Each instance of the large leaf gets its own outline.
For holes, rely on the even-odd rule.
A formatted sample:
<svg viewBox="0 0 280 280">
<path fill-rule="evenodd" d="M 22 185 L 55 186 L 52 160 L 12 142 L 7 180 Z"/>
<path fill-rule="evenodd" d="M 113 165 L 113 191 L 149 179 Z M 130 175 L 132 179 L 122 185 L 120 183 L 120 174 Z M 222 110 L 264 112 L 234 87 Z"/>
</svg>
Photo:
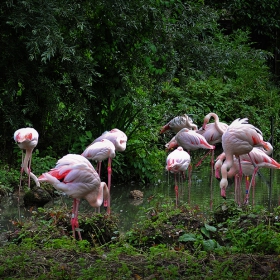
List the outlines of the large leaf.
<svg viewBox="0 0 280 280">
<path fill-rule="evenodd" d="M 196 241 L 196 237 L 195 234 L 190 233 L 186 233 L 179 237 L 179 241 L 181 242 Z"/>
</svg>

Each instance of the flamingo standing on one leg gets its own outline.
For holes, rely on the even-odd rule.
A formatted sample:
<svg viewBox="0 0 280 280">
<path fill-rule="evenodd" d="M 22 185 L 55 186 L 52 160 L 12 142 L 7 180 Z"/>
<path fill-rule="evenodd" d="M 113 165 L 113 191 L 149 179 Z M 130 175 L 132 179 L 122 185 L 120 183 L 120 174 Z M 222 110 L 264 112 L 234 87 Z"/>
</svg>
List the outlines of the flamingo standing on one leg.
<svg viewBox="0 0 280 280">
<path fill-rule="evenodd" d="M 224 152 L 225 152 L 226 158 L 221 167 L 222 178 L 220 182 L 221 194 L 222 198 L 226 198 L 226 189 L 228 185 L 227 173 L 233 164 L 233 158 L 234 154 L 238 159 L 240 155 L 251 153 L 249 152 L 254 148 L 252 147 L 263 146 L 267 151 L 269 148 L 267 142 L 263 141 L 262 134 L 260 130 L 251 124 L 249 124 L 247 118 L 237 119 L 231 123 L 227 129 L 224 133 L 222 137 L 222 144 Z M 240 172 L 240 178 L 242 178 L 242 170 L 241 165 L 239 160 Z"/>
<path fill-rule="evenodd" d="M 177 149 L 172 152 L 167 156 L 166 165 L 166 170 L 170 171 L 170 172 L 174 173 L 175 183 L 175 188 L 176 204 L 176 208 L 178 205 L 178 187 L 176 179 L 176 175 L 181 173 L 184 179 L 185 175 L 184 172 L 188 169 L 191 159 L 190 160 L 190 155 L 185 151 L 184 151 L 182 147 L 178 147 Z"/>
<path fill-rule="evenodd" d="M 97 138 L 91 143 L 91 145 L 94 143 L 99 142 L 104 139 L 110 140 L 113 143 L 115 147 L 115 151 L 123 152 L 126 148 L 127 141 L 127 137 L 125 133 L 120 130 L 116 128 L 115 128 L 110 131 L 107 131 Z M 112 161 L 112 160 L 109 156 L 108 161 L 108 169 L 107 167 L 108 173 L 108 186 L 109 192 L 110 194 L 111 181 L 112 167 L 111 169 Z M 110 200 L 110 196 L 109 195 L 108 200 L 109 201 L 104 201 L 104 204 L 107 205 L 107 213 L 110 214 L 111 210 Z"/>
<path fill-rule="evenodd" d="M 78 212 L 80 201 L 83 198 L 87 200 L 91 206 L 98 207 L 102 204 L 103 200 L 109 196 L 109 191 L 105 182 L 101 182 L 100 177 L 91 164 L 86 158 L 80 155 L 73 154 L 69 154 L 58 160 L 58 161 L 55 167 L 48 172 L 43 174 L 39 178 L 39 182 L 47 182 L 53 185 L 56 189 L 65 193 L 73 199 L 73 205 L 71 223 L 73 232 L 73 236 L 75 239 L 75 231 L 79 228 L 78 219 Z M 81 241 L 82 239 L 80 231 L 78 231 L 78 236 Z"/>
<path fill-rule="evenodd" d="M 31 172 L 31 161 L 33 149 L 37 146 L 39 135 L 37 131 L 33 128 L 28 127 L 26 128 L 22 128 L 15 131 L 14 135 L 14 139 L 17 143 L 20 148 L 21 149 L 26 151 L 24 159 L 23 158 L 23 151 L 22 154 L 22 165 L 21 169 L 20 186 L 21 187 L 22 174 L 23 170 L 25 171 L 28 176 L 28 186 L 30 189 L 30 176 L 35 182 L 37 187 L 41 186 L 40 185 L 40 184 L 37 177 Z"/>
<path fill-rule="evenodd" d="M 181 116 L 178 116 L 169 121 L 168 123 L 161 128 L 160 133 L 163 133 L 167 131 L 167 130 L 171 130 L 176 133 L 180 131 L 183 128 L 193 129 L 196 130 L 198 129 L 196 124 L 194 124 L 192 119 L 186 114 L 185 114 Z"/>
</svg>

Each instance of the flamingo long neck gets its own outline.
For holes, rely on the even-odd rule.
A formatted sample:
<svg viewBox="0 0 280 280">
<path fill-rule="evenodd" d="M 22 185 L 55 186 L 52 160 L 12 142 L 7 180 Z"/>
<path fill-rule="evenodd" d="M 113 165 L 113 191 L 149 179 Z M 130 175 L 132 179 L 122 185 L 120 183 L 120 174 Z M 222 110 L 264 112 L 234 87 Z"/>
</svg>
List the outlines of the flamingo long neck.
<svg viewBox="0 0 280 280">
<path fill-rule="evenodd" d="M 224 132 L 225 131 L 221 128 L 218 115 L 214 113 L 210 113 L 210 117 L 211 116 L 213 117 L 215 122 L 215 126 L 219 133 L 220 132 L 222 135 Z"/>
<path fill-rule="evenodd" d="M 107 200 L 109 196 L 109 191 L 107 186 L 105 182 L 101 182 L 99 187 L 99 191 L 98 192 L 97 197 L 93 197 L 91 196 L 93 195 L 89 194 L 84 198 L 88 200 L 89 204 L 93 207 L 100 207 L 102 205 L 103 201 L 103 200 Z"/>
<path fill-rule="evenodd" d="M 26 152 L 22 167 L 28 176 L 30 176 L 34 181 L 37 187 L 40 187 L 40 183 L 38 179 L 35 174 L 31 172 L 30 168 L 30 164 L 32 155 L 33 148 L 32 150 L 28 149 L 27 148 Z"/>
<path fill-rule="evenodd" d="M 228 155 L 221 168 L 222 180 L 221 178 L 220 184 L 222 198 L 226 196 L 226 189 L 228 185 L 228 179 L 227 181 L 228 175 L 228 171 L 233 165 L 233 155 Z"/>
</svg>

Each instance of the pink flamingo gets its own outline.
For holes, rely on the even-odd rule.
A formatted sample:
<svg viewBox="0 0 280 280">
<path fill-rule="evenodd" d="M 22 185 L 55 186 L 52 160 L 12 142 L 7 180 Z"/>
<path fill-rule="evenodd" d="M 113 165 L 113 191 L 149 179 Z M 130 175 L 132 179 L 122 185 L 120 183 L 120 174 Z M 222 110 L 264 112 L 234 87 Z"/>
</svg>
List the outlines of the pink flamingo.
<svg viewBox="0 0 280 280">
<path fill-rule="evenodd" d="M 196 132 L 204 136 L 208 143 L 212 145 L 216 144 L 217 143 L 221 143 L 222 141 L 222 136 L 223 134 L 226 130 L 228 126 L 226 123 L 223 123 L 219 121 L 219 118 L 217 114 L 211 112 L 204 117 L 204 122 L 202 127 L 198 130 Z M 213 117 L 215 122 L 213 123 L 209 123 L 209 121 L 211 118 L 212 117 Z"/>
<path fill-rule="evenodd" d="M 97 167 L 98 172 L 100 177 L 101 166 L 101 162 L 109 158 L 112 159 L 115 157 L 115 147 L 113 143 L 109 140 L 107 139 L 103 139 L 101 140 L 93 143 L 86 148 L 82 154 L 82 156 L 83 156 L 90 160 L 94 160 L 98 162 Z"/>
<path fill-rule="evenodd" d="M 221 167 L 222 178 L 220 182 L 221 196 L 226 199 L 226 189 L 228 185 L 227 174 L 228 170 L 232 167 L 233 163 L 233 156 L 239 157 L 241 155 L 250 153 L 253 147 L 262 146 L 267 150 L 269 149 L 267 142 L 263 141 L 262 134 L 260 130 L 251 124 L 249 124 L 247 117 L 242 119 L 237 119 L 230 124 L 227 129 L 224 133 L 222 137 L 222 144 L 224 152 L 225 152 L 226 158 Z M 240 158 L 239 161 L 240 179 L 242 176 L 242 170 L 240 162 Z"/>
<path fill-rule="evenodd" d="M 102 139 L 101 141 L 95 142 L 88 146 L 82 154 L 84 157 L 90 160 L 95 160 L 98 162 L 97 166 L 97 170 L 100 177 L 101 175 L 101 162 L 107 159 L 108 159 L 108 174 L 110 168 L 112 159 L 115 157 L 115 147 L 113 143 L 110 140 L 106 139 Z M 104 206 L 107 207 L 107 213 L 109 213 L 108 201 L 106 199 L 104 202 Z M 98 208 L 98 212 L 100 212 L 100 208 Z"/>
<path fill-rule="evenodd" d="M 71 223 L 74 239 L 75 237 L 75 232 L 78 231 L 78 236 L 81 241 L 82 239 L 79 229 L 78 218 L 78 212 L 80 201 L 83 198 L 87 200 L 91 206 L 98 207 L 102 204 L 103 200 L 109 196 L 109 191 L 105 182 L 101 182 L 100 177 L 91 164 L 86 158 L 80 155 L 73 154 L 69 154 L 59 159 L 55 167 L 48 172 L 43 174 L 39 178 L 39 182 L 47 182 L 53 185 L 56 189 L 65 193 L 73 199 L 73 203 Z"/>
<path fill-rule="evenodd" d="M 110 131 L 106 131 L 92 142 L 91 145 L 104 139 L 106 139 L 110 141 L 114 144 L 115 148 L 115 151 L 122 152 L 126 149 L 127 139 L 127 137 L 125 133 L 120 130 L 116 128 L 115 128 Z M 110 193 L 111 181 L 112 167 L 111 169 L 112 162 L 112 158 L 108 156 L 108 165 L 107 169 L 108 173 L 108 187 L 109 193 Z M 107 198 L 104 202 L 104 206 L 107 207 L 107 213 L 110 214 L 111 210 L 110 200 L 110 196 L 109 194 L 108 199 Z M 100 164 L 99 172 L 100 173 L 101 166 Z"/>
<path fill-rule="evenodd" d="M 184 179 L 185 175 L 184 172 L 188 169 L 191 159 L 190 160 L 190 155 L 185 151 L 184 151 L 182 147 L 178 147 L 177 149 L 172 152 L 167 156 L 166 163 L 166 170 L 170 171 L 170 172 L 174 173 L 175 179 L 175 188 L 176 204 L 176 208 L 178 205 L 178 187 L 176 177 L 177 174 L 182 174 L 182 175 Z"/>
<path fill-rule="evenodd" d="M 185 128 L 197 130 L 197 125 L 194 124 L 192 119 L 186 114 L 185 114 L 181 116 L 178 116 L 174 118 L 161 128 L 160 133 L 163 133 L 167 131 L 167 130 L 171 130 L 176 133 L 180 131 L 183 128 Z"/>
<path fill-rule="evenodd" d="M 227 173 L 227 178 L 231 178 L 234 177 L 235 183 L 235 198 L 236 202 L 240 205 L 240 184 L 239 182 L 243 179 L 238 176 L 240 176 L 239 167 L 239 159 L 234 156 L 233 164 Z M 245 155 L 241 155 L 240 158 L 240 162 L 242 170 L 243 175 L 244 174 L 246 182 L 246 191 L 249 187 L 250 183 L 249 177 L 253 174 L 254 170 L 254 166 L 253 165 L 250 161 L 245 160 L 244 161 L 242 157 Z M 220 180 L 220 173 L 221 167 L 226 157 L 225 153 L 224 152 L 218 156 L 214 167 L 215 171 L 215 177 Z"/>
<path fill-rule="evenodd" d="M 209 144 L 214 145 L 218 143 L 221 143 L 223 134 L 226 130 L 228 126 L 227 124 L 219 121 L 219 116 L 215 113 L 211 112 L 205 116 L 203 126 L 196 132 L 204 136 L 206 140 Z M 212 171 L 211 176 L 211 186 L 212 184 L 212 179 L 214 164 L 214 150 L 210 150 L 209 153 L 211 152 L 212 153 L 211 160 L 211 167 Z M 214 118 L 214 123 L 209 123 L 209 122 L 212 117 Z"/>
<path fill-rule="evenodd" d="M 170 142 L 165 145 L 168 150 L 170 150 L 181 145 L 185 150 L 190 151 L 196 150 L 201 148 L 204 149 L 215 149 L 215 146 L 211 145 L 206 141 L 205 137 L 200 134 L 196 133 L 196 131 L 187 129 L 188 128 L 183 128 L 172 138 Z"/>
<path fill-rule="evenodd" d="M 263 167 L 267 168 L 276 169 L 280 169 L 280 164 L 268 155 L 267 152 L 260 148 L 253 148 L 251 152 L 247 155 L 242 155 L 241 158 L 242 161 L 246 161 L 251 163 L 252 166 L 253 164 L 254 169 L 251 180 L 250 185 L 246 187 L 246 192 L 245 203 L 248 203 L 249 198 L 249 194 L 251 187 L 251 186 L 255 187 L 255 177 L 259 169 Z M 268 145 L 268 149 L 270 146 L 272 145 Z"/>
<path fill-rule="evenodd" d="M 23 169 L 25 172 L 28 176 L 28 186 L 30 189 L 30 177 L 33 179 L 36 184 L 37 188 L 38 186 L 39 188 L 40 184 L 37 177 L 31 172 L 31 161 L 33 149 L 37 146 L 39 135 L 37 131 L 33 128 L 28 127 L 26 128 L 22 128 L 15 131 L 14 135 L 14 139 L 17 143 L 20 148 L 21 149 L 26 151 L 24 159 L 23 158 L 23 151 L 22 154 L 22 163 L 20 181 L 20 186 L 21 188 L 22 175 Z"/>
</svg>

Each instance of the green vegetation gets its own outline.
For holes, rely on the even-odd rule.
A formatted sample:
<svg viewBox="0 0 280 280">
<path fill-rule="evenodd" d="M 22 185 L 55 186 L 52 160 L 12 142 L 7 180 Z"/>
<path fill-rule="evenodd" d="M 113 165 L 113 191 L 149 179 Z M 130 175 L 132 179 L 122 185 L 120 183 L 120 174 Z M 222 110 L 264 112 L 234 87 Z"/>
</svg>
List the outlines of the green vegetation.
<svg viewBox="0 0 280 280">
<path fill-rule="evenodd" d="M 39 132 L 39 142 L 36 149 L 38 158 L 58 159 L 70 152 L 80 154 L 86 146 L 106 130 L 116 127 L 127 133 L 128 141 L 126 152 L 117 154 L 114 172 L 115 179 L 120 183 L 126 178 L 136 181 L 150 182 L 157 178 L 165 158 L 164 145 L 170 139 L 170 135 L 159 136 L 159 128 L 175 116 L 185 113 L 192 115 L 198 126 L 202 125 L 204 116 L 212 111 L 218 114 L 221 121 L 228 123 L 239 117 L 248 117 L 249 121 L 261 129 L 266 140 L 274 135 L 274 150 L 277 151 L 280 137 L 278 116 L 280 108 L 279 97 L 278 47 L 279 21 L 279 5 L 277 1 L 245 4 L 235 1 L 193 1 L 183 2 L 179 0 L 165 1 L 144 0 L 120 1 L 61 1 L 50 0 L 42 6 L 40 1 L 26 0 L 22 1 L 5 1 L 0 4 L 0 31 L 2 59 L 0 63 L 1 76 L 0 81 L 0 115 L 1 119 L 0 160 L 15 168 L 19 166 L 19 150 L 12 140 L 13 132 L 21 127 L 32 126 Z M 251 7 L 255 7 L 253 20 L 249 20 Z M 45 168 L 33 165 L 40 173 Z M 274 129 L 269 128 L 273 119 Z M 266 27 L 260 28 L 264 23 Z"/>
<path fill-rule="evenodd" d="M 249 206 L 242 208 L 238 207 L 231 200 L 219 206 L 211 213 L 202 213 L 199 208 L 189 208 L 186 204 L 174 210 L 174 201 L 158 196 L 151 201 L 148 209 L 142 208 L 140 217 L 128 231 L 120 234 L 118 230 L 118 219 L 114 214 L 110 216 L 98 214 L 93 215 L 85 213 L 81 214 L 80 223 L 83 237 L 82 241 L 73 240 L 69 220 L 71 209 L 63 208 L 58 209 L 54 207 L 47 210 L 40 208 L 24 223 L 18 223 L 14 231 L 7 232 L 10 241 L 0 248 L 2 257 L 0 261 L 0 278 L 5 279 L 226 279 L 260 279 L 279 279 L 280 227 L 279 218 L 280 208 L 275 208 L 272 214 L 260 206 L 253 209 Z"/>
</svg>

